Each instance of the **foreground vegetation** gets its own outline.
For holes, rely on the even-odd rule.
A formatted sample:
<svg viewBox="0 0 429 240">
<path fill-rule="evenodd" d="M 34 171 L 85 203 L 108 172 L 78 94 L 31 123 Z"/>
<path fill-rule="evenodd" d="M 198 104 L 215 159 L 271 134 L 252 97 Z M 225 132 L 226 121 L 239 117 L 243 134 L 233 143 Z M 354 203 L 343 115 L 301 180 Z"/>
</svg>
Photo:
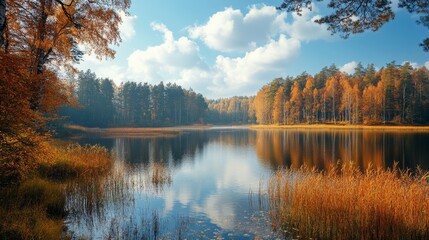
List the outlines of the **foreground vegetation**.
<svg viewBox="0 0 429 240">
<path fill-rule="evenodd" d="M 345 164 L 324 172 L 320 172 L 306 168 L 295 170 L 284 169 L 278 171 L 270 179 L 268 190 L 273 227 L 278 230 L 295 235 L 320 239 L 428 239 L 429 235 L 429 185 L 428 180 L 429 174 L 419 171 L 413 175 L 408 171 L 400 171 L 395 166 L 392 170 L 371 169 L 363 173 L 356 167 L 350 164 Z"/>
<path fill-rule="evenodd" d="M 0 239 L 52 239 L 67 238 L 64 235 L 64 217 L 68 214 L 65 210 L 66 195 L 68 187 L 73 180 L 80 180 L 85 179 L 92 180 L 100 177 L 106 174 L 109 170 L 112 162 L 110 154 L 108 150 L 99 146 L 81 146 L 76 144 L 70 145 L 55 143 L 45 143 L 43 150 L 45 154 L 34 164 L 34 168 L 25 175 L 18 184 L 8 184 L 0 187 L 0 193 L 0 232 Z"/>
</svg>

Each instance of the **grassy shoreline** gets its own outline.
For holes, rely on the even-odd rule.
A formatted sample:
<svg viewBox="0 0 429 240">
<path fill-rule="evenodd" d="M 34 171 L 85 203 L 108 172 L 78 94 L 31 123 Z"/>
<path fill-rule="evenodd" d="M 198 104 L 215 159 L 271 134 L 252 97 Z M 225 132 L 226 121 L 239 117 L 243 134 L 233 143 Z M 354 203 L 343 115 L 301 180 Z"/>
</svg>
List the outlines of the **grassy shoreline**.
<svg viewBox="0 0 429 240">
<path fill-rule="evenodd" d="M 195 125 L 187 126 L 165 127 L 135 127 L 137 128 L 129 127 L 107 128 L 91 128 L 75 125 L 65 125 L 64 127 L 69 130 L 73 131 L 74 135 L 88 134 L 108 138 L 124 137 L 127 138 L 142 138 L 165 137 L 175 137 L 183 133 L 183 131 L 196 130 L 202 130 L 209 129 L 213 126 L 209 125 Z"/>
<path fill-rule="evenodd" d="M 75 125 L 65 125 L 65 128 L 73 131 L 78 134 L 81 133 L 95 135 L 103 137 L 127 137 L 131 138 L 134 137 L 138 138 L 162 137 L 173 137 L 179 135 L 185 131 L 206 130 L 215 128 L 228 127 L 232 128 L 237 127 L 237 128 L 260 129 L 306 129 L 323 130 L 327 129 L 354 130 L 369 130 L 402 131 L 414 131 L 429 132 L 429 126 L 411 125 L 362 125 L 340 124 L 307 124 L 285 125 L 281 125 L 271 124 L 267 125 L 253 124 L 248 125 L 196 125 L 186 126 L 164 127 L 140 127 L 132 128 L 134 127 L 120 128 L 91 128 Z"/>
<path fill-rule="evenodd" d="M 279 170 L 271 176 L 268 188 L 270 211 L 272 218 L 273 228 L 294 236 L 298 235 L 305 238 L 328 239 L 429 239 L 429 181 L 429 174 L 422 171 L 412 174 L 408 171 L 401 171 L 397 169 L 371 169 L 364 173 L 360 172 L 356 167 L 350 164 L 335 167 L 327 172 L 319 172 L 313 169 L 303 168 L 296 170 L 285 169 Z"/>
<path fill-rule="evenodd" d="M 308 124 L 286 125 L 278 125 L 273 124 L 269 125 L 250 125 L 249 127 L 252 129 L 313 129 L 317 130 L 330 129 L 355 130 L 387 130 L 420 131 L 429 132 L 429 126 L 405 125 L 353 125 L 345 124 L 347 125 L 333 124 Z"/>
<path fill-rule="evenodd" d="M 65 208 L 67 191 L 69 191 L 68 187 L 78 180 L 86 180 L 91 181 L 96 180 L 104 176 L 110 171 L 112 164 L 112 158 L 109 151 L 106 148 L 98 146 L 82 146 L 77 144 L 65 145 L 58 141 L 47 141 L 40 144 L 42 154 L 38 157 L 32 168 L 22 180 L 17 184 L 4 185 L 0 187 L 0 220 L 0 239 L 68 239 L 64 232 L 64 219 L 67 214 Z"/>
</svg>

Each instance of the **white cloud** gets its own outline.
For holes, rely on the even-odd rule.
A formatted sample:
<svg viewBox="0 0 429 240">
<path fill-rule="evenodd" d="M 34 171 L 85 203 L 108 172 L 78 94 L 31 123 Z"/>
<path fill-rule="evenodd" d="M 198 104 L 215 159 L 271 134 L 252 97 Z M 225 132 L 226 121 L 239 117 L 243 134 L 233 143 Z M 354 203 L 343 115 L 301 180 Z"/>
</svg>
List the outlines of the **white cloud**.
<svg viewBox="0 0 429 240">
<path fill-rule="evenodd" d="M 327 39 L 332 38 L 331 34 L 327 29 L 327 25 L 325 24 L 320 25 L 320 24 L 313 22 L 322 17 L 318 15 L 313 15 L 319 11 L 316 5 L 312 4 L 312 11 L 307 9 L 303 9 L 301 17 L 295 13 L 292 13 L 293 18 L 293 22 L 286 24 L 285 29 L 288 34 L 293 38 L 297 39 L 301 41 L 308 41 L 322 39 Z"/>
<path fill-rule="evenodd" d="M 257 7 L 253 5 L 245 16 L 239 9 L 227 8 L 212 15 L 205 25 L 195 26 L 188 29 L 190 37 L 194 39 L 200 39 L 209 47 L 216 50 L 224 52 L 245 51 L 251 50 L 257 47 L 258 45 L 266 43 L 272 37 L 282 32 L 285 27 L 285 23 L 286 13 L 277 11 L 274 7 L 267 6 Z"/>
<path fill-rule="evenodd" d="M 347 63 L 340 68 L 340 71 L 343 72 L 347 73 L 348 74 L 353 74 L 355 71 L 356 66 L 357 68 L 358 63 L 356 61 L 352 61 L 352 62 Z"/>
<path fill-rule="evenodd" d="M 278 40 L 272 40 L 264 46 L 257 48 L 252 51 L 248 52 L 242 57 L 232 58 L 221 55 L 217 56 L 216 61 L 213 66 L 208 66 L 200 55 L 200 51 L 196 43 L 186 37 L 181 37 L 176 40 L 170 30 L 164 24 L 154 23 L 151 28 L 164 34 L 164 42 L 160 45 L 149 47 L 144 50 L 138 50 L 132 53 L 128 59 L 128 80 L 140 82 L 148 82 L 156 85 L 159 81 L 170 82 L 174 82 L 186 88 L 192 88 L 196 91 L 210 98 L 223 97 L 237 95 L 246 95 L 255 94 L 260 87 L 271 80 L 276 77 L 283 76 L 288 63 L 299 55 L 300 47 L 300 41 L 288 38 L 284 35 L 280 35 Z"/>
<path fill-rule="evenodd" d="M 227 8 L 212 15 L 205 24 L 188 28 L 189 36 L 175 37 L 172 31 L 163 24 L 154 22 L 151 26 L 153 30 L 163 35 L 163 43 L 136 50 L 129 55 L 125 64 L 116 60 L 100 61 L 91 56 L 85 56 L 83 64 L 78 68 L 83 69 L 89 68 L 100 77 L 108 77 L 112 79 L 118 84 L 125 81 L 146 82 L 157 85 L 160 81 L 173 82 L 185 88 L 191 88 L 209 98 L 228 97 L 236 95 L 253 95 L 265 84 L 277 77 L 281 77 L 287 74 L 288 65 L 299 56 L 302 41 L 307 41 L 330 37 L 329 33 L 324 27 L 314 23 L 316 6 L 313 6 L 314 11 L 304 11 L 302 16 L 292 15 L 290 23 L 286 23 L 286 13 L 269 6 L 254 6 L 249 7 L 247 12 L 231 8 Z M 134 26 L 137 17 L 124 15 L 121 27 L 121 36 L 126 40 L 132 38 L 135 34 Z M 224 52 L 217 56 L 213 63 L 209 65 L 201 55 L 200 49 L 197 43 L 197 38 L 210 48 Z M 242 53 L 240 55 L 231 55 L 226 52 Z"/>
<path fill-rule="evenodd" d="M 120 34 L 123 40 L 125 41 L 130 39 L 135 36 L 136 32 L 134 26 L 135 23 L 137 19 L 137 16 L 126 15 L 124 12 L 121 12 L 120 15 L 122 19 L 122 22 L 119 27 Z"/>
<path fill-rule="evenodd" d="M 218 72 L 216 81 L 212 82 L 215 84 L 209 89 L 216 95 L 226 96 L 237 95 L 246 95 L 255 94 L 258 89 L 264 84 L 275 78 L 283 75 L 288 63 L 299 55 L 300 49 L 300 42 L 295 39 L 287 39 L 285 35 L 280 35 L 278 41 L 273 41 L 265 46 L 258 48 L 251 52 L 246 53 L 245 57 L 231 58 L 222 56 L 218 56 L 216 60 L 215 68 Z"/>
<path fill-rule="evenodd" d="M 429 68 L 429 61 L 426 61 L 424 65 L 428 70 Z"/>
<path fill-rule="evenodd" d="M 197 68 L 205 68 L 206 66 L 199 54 L 199 49 L 196 43 L 190 40 L 186 37 L 182 37 L 175 41 L 173 34 L 165 25 L 157 23 L 153 23 L 151 28 L 164 34 L 164 42 L 160 45 L 149 47 L 144 50 L 136 50 L 128 57 L 128 70 L 132 77 L 132 80 L 152 83 L 156 83 L 160 81 L 171 81 L 179 76 L 184 69 Z"/>
</svg>

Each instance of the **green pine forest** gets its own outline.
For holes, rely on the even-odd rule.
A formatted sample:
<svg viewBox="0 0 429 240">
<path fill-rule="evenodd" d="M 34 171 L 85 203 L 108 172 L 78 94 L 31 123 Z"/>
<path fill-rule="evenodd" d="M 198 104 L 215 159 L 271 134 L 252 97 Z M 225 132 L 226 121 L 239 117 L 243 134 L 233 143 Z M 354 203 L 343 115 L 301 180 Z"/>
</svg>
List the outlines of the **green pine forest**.
<svg viewBox="0 0 429 240">
<path fill-rule="evenodd" d="M 377 70 L 372 63 L 365 67 L 359 63 L 351 75 L 342 72 L 334 65 L 324 68 L 315 75 L 303 73 L 295 77 L 276 78 L 260 89 L 256 96 L 223 98 L 214 100 L 210 100 L 190 89 L 185 89 L 175 84 L 161 82 L 155 86 L 145 83 L 126 82 L 118 86 L 111 80 L 99 78 L 89 70 L 80 73 L 74 87 L 79 107 L 65 107 L 61 112 L 66 122 L 89 127 L 149 127 L 197 124 L 275 124 L 279 125 L 328 123 L 335 124 L 405 124 L 419 125 L 429 123 L 429 71 L 424 66 L 416 69 L 409 64 L 398 65 L 394 61 Z"/>
<path fill-rule="evenodd" d="M 79 74 L 75 88 L 79 107 L 67 107 L 61 111 L 61 115 L 66 116 L 66 122 L 91 127 L 112 127 L 116 126 L 139 127 L 186 125 L 205 121 L 205 115 L 207 111 L 207 104 L 203 96 L 194 92 L 192 89 L 186 90 L 179 86 L 169 83 L 164 85 L 163 81 L 156 85 L 153 85 L 131 82 L 124 83 L 117 87 L 112 80 L 97 78 L 95 74 L 89 70 Z"/>
</svg>

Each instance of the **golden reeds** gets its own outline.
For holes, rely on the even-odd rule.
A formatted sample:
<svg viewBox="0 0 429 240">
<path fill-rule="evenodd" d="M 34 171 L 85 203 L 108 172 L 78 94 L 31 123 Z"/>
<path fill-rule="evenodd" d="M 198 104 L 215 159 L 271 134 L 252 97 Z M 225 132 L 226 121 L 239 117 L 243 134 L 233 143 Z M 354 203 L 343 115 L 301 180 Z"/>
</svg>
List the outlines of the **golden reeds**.
<svg viewBox="0 0 429 240">
<path fill-rule="evenodd" d="M 105 148 L 98 145 L 86 145 L 82 146 L 78 144 L 71 144 L 65 147 L 57 147 L 50 145 L 46 145 L 48 155 L 40 159 L 39 164 L 38 171 L 42 176 L 57 180 L 65 180 L 80 177 L 96 177 L 105 174 L 110 169 L 112 162 L 110 152 Z"/>
<path fill-rule="evenodd" d="M 41 145 L 40 154 L 35 162 L 33 171 L 28 171 L 24 180 L 18 184 L 3 186 L 0 185 L 0 220 L 0 239 L 55 239 L 68 238 L 64 235 L 64 226 L 63 219 L 67 213 L 65 208 L 67 192 L 72 191 L 73 184 L 65 184 L 74 179 L 79 184 L 80 180 L 85 179 L 97 180 L 108 173 L 113 162 L 109 152 L 106 148 L 98 146 L 83 146 L 75 144 L 64 146 L 55 146 L 59 143 L 54 144 L 46 142 Z"/>
<path fill-rule="evenodd" d="M 363 173 L 355 166 L 351 164 L 345 164 L 333 168 L 327 172 L 319 172 L 313 169 L 303 168 L 296 170 L 283 169 L 278 171 L 271 177 L 268 188 L 271 215 L 273 219 L 273 227 L 284 232 L 292 232 L 296 235 L 320 239 L 429 239 L 429 191 L 428 174 L 418 170 L 416 174 L 412 174 L 408 171 L 400 171 L 395 166 L 392 170 L 370 169 Z"/>
</svg>

